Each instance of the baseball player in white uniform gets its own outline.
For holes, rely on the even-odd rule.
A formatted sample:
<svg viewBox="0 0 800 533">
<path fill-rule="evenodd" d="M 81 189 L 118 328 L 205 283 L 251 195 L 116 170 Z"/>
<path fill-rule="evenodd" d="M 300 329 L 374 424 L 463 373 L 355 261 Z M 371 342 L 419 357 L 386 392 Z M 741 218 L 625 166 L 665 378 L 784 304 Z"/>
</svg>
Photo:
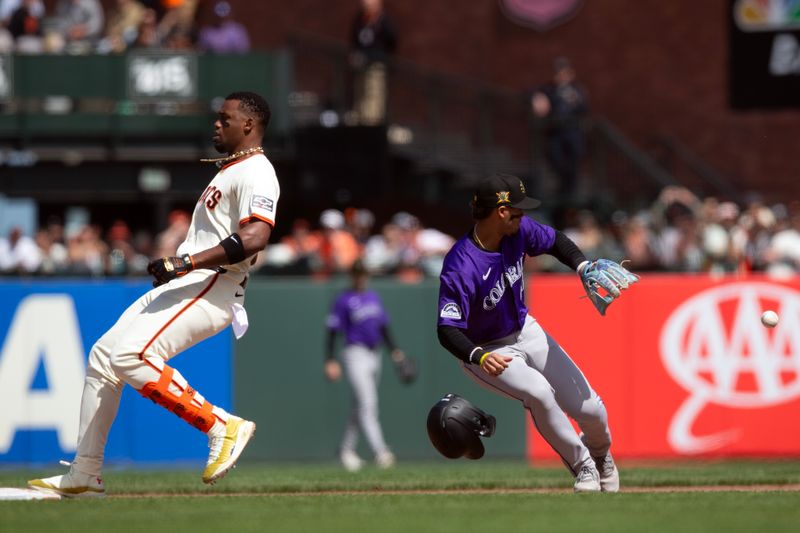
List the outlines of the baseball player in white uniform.
<svg viewBox="0 0 800 533">
<path fill-rule="evenodd" d="M 133 303 L 95 344 L 90 353 L 81 404 L 77 453 L 67 474 L 27 482 L 31 488 L 70 497 L 105 497 L 104 483 L 101 476 L 106 439 L 116 414 L 124 385 L 129 384 L 143 396 L 171 411 L 190 424 L 208 435 L 210 452 L 202 478 L 204 483 L 214 483 L 232 468 L 255 431 L 255 423 L 237 417 L 214 405 L 188 384 L 181 374 L 168 363 L 177 354 L 233 324 L 235 334 L 240 337 L 247 328 L 246 314 L 242 305 L 249 267 L 266 246 L 275 222 L 280 189 L 274 169 L 263 153 L 262 138 L 270 118 L 270 107 L 260 95 L 248 92 L 237 92 L 226 97 L 214 125 L 213 143 L 216 149 L 228 156 L 213 160 L 220 169 L 197 201 L 186 239 L 177 250 L 178 257 L 165 257 L 151 262 L 147 270 L 155 277 L 154 288 Z"/>
</svg>

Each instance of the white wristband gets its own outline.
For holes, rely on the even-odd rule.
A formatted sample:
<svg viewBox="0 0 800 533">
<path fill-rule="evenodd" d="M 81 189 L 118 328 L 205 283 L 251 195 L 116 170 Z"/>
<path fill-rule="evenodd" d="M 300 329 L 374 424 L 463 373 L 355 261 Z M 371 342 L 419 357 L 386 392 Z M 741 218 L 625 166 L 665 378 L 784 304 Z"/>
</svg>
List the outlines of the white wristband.
<svg viewBox="0 0 800 533">
<path fill-rule="evenodd" d="M 580 275 L 585 267 L 589 265 L 592 262 L 588 260 L 586 260 L 584 261 L 577 266 L 576 272 Z"/>
<path fill-rule="evenodd" d="M 474 364 L 472 357 L 476 352 L 477 351 L 481 351 L 484 349 L 480 346 L 476 346 L 470 353 L 468 359 L 469 363 Z"/>
</svg>

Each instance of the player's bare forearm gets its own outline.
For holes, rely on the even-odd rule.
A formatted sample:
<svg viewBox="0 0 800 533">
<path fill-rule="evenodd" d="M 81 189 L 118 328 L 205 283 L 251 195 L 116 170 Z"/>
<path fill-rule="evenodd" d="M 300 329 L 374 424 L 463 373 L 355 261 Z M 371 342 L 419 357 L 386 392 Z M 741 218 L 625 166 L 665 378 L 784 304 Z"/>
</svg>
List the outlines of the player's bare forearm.
<svg viewBox="0 0 800 533">
<path fill-rule="evenodd" d="M 244 249 L 245 257 L 250 257 L 262 250 L 266 247 L 270 237 L 272 228 L 269 224 L 260 220 L 256 220 L 247 224 L 238 230 L 238 234 L 241 239 L 241 244 Z M 192 255 L 191 258 L 194 269 L 203 268 L 213 268 L 224 265 L 231 264 L 226 251 L 222 245 L 216 245 L 216 246 Z"/>
</svg>

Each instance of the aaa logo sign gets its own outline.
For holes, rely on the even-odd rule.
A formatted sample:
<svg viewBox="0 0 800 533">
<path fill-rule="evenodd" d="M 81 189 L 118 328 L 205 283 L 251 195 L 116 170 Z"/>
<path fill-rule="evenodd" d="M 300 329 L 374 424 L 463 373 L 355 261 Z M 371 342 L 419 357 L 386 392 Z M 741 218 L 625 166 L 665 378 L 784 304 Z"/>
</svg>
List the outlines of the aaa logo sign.
<svg viewBox="0 0 800 533">
<path fill-rule="evenodd" d="M 767 283 L 750 282 L 731 284 L 706 290 L 686 300 L 667 319 L 660 338 L 660 355 L 670 377 L 690 394 L 673 416 L 668 431 L 668 442 L 674 450 L 683 453 L 700 453 L 714 450 L 737 440 L 739 433 L 735 427 L 711 435 L 694 435 L 692 425 L 705 407 L 714 404 L 743 409 L 767 407 L 791 401 L 800 396 L 800 293 L 789 288 Z M 767 308 L 773 309 L 782 317 L 778 327 L 772 330 L 763 327 L 759 316 Z"/>
</svg>

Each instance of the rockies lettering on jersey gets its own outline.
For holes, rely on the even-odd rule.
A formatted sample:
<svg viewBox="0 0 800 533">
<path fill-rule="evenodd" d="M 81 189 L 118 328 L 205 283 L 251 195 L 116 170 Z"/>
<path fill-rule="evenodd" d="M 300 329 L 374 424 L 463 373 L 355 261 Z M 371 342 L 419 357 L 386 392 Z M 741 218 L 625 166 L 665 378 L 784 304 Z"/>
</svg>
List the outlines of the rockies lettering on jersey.
<svg viewBox="0 0 800 533">
<path fill-rule="evenodd" d="M 517 264 L 507 268 L 505 275 L 501 276 L 493 288 L 489 291 L 489 295 L 484 298 L 483 303 L 483 308 L 488 311 L 493 310 L 505 293 L 507 287 L 512 287 L 518 281 L 523 279 L 523 265 L 524 261 L 521 257 Z M 524 292 L 524 279 L 521 288 L 521 293 Z M 485 279 L 482 275 L 483 280 L 488 279 L 488 275 Z"/>
<path fill-rule="evenodd" d="M 555 229 L 523 216 L 518 233 L 502 238 L 499 252 L 488 252 L 477 247 L 467 234 L 456 242 L 444 260 L 440 281 L 438 324 L 453 326 L 463 329 L 470 340 L 478 344 L 503 337 L 521 329 L 528 313 L 524 291 L 524 256 L 535 256 L 550 251 L 555 241 Z"/>
</svg>

